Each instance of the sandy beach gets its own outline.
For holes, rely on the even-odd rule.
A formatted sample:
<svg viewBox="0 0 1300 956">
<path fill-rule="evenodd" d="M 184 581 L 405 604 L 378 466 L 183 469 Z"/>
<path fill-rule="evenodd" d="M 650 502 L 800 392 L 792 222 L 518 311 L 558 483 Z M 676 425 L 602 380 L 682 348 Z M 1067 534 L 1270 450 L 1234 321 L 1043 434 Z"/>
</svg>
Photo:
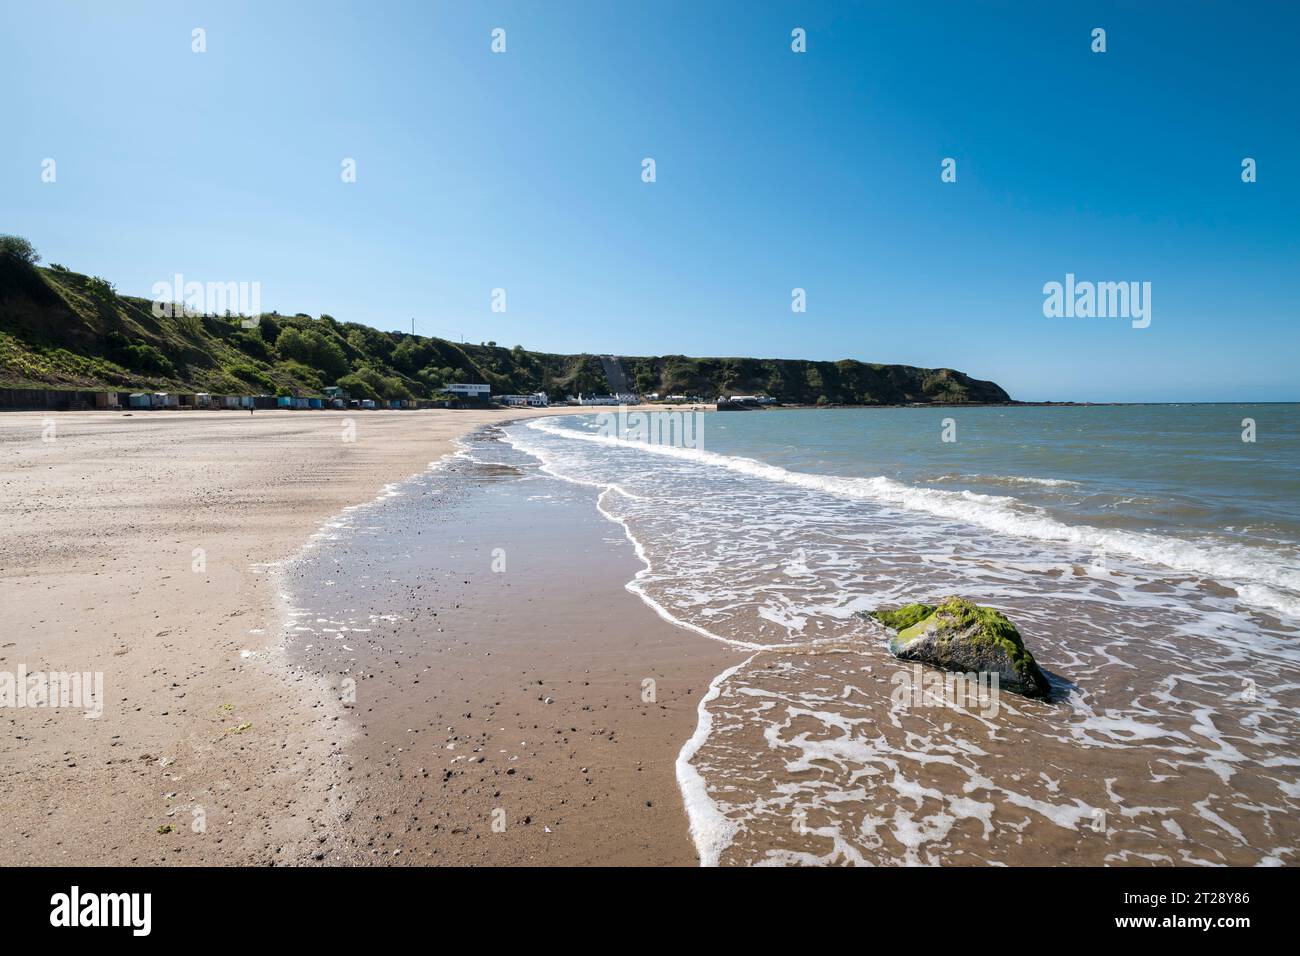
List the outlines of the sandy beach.
<svg viewBox="0 0 1300 956">
<path fill-rule="evenodd" d="M 412 789 L 375 766 L 389 759 L 404 710 L 388 707 L 380 724 L 345 706 L 331 682 L 289 662 L 282 649 L 284 611 L 270 567 L 291 557 L 333 516 L 418 473 L 453 449 L 452 440 L 481 425 L 546 413 L 541 411 L 354 412 L 355 441 L 343 441 L 346 413 L 11 413 L 0 420 L 0 563 L 5 597 L 0 613 L 0 670 L 103 672 L 105 702 L 98 720 L 68 708 L 6 709 L 0 717 L 0 815 L 9 823 L 0 844 L 0 864 L 297 864 L 394 862 L 393 818 Z M 709 643 L 661 621 L 622 587 L 638 566 L 629 548 L 612 562 L 590 555 L 602 572 L 574 578 L 552 618 L 526 602 L 459 635 L 436 680 L 424 684 L 439 707 L 424 714 L 426 728 L 456 718 L 456 734 L 484 736 L 487 720 L 504 731 L 539 724 L 545 707 L 548 738 L 563 724 L 569 738 L 529 764 L 530 789 L 504 803 L 512 823 L 537 805 L 539 819 L 566 801 L 600 805 L 554 844 L 542 841 L 543 828 L 515 827 L 510 839 L 411 849 L 409 862 L 695 862 L 673 776 L 673 759 L 694 725 L 695 707 L 721 656 Z M 468 786 L 444 799 L 450 829 L 487 825 L 487 811 Z M 610 706 L 628 699 L 628 681 L 652 673 L 661 680 L 654 730 L 641 709 Z M 607 607 L 621 627 L 572 629 L 583 608 Z M 529 617 L 564 631 L 556 646 L 521 640 Z M 494 660 L 474 654 L 489 639 Z"/>
</svg>

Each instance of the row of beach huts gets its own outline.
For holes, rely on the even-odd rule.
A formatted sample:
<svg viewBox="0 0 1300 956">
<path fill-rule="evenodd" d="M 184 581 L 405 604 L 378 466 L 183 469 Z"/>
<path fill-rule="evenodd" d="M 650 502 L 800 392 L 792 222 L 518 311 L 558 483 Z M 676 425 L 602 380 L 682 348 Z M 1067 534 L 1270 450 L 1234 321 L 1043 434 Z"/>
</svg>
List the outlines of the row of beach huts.
<svg viewBox="0 0 1300 956">
<path fill-rule="evenodd" d="M 445 402 L 406 400 L 377 401 L 369 399 L 349 399 L 346 394 L 321 397 L 306 397 L 255 395 L 234 396 L 205 393 L 135 392 L 129 393 L 97 393 L 95 408 L 167 409 L 292 409 L 305 410 L 358 408 L 363 409 L 411 409 L 443 406 Z"/>
<path fill-rule="evenodd" d="M 58 389 L 20 389 L 0 388 L 0 410 L 120 410 L 190 409 L 225 410 L 286 409 L 295 410 L 364 409 L 415 409 L 471 407 L 491 407 L 494 400 L 489 385 L 456 383 L 440 390 L 441 397 L 430 399 L 400 399 L 386 400 L 354 399 L 339 386 L 323 388 L 323 395 L 307 397 L 267 395 L 222 395 L 203 392 L 72 390 Z M 508 406 L 545 407 L 549 404 L 547 395 L 541 392 L 525 395 L 502 395 L 495 398 L 496 403 Z M 569 399 L 568 404 L 579 404 L 577 400 Z"/>
<path fill-rule="evenodd" d="M 378 401 L 367 399 L 352 399 L 342 390 L 327 389 L 324 397 L 300 397 L 265 395 L 219 395 L 210 393 L 41 389 L 0 389 L 0 409 L 63 410 L 242 410 L 265 409 L 406 409 L 447 407 L 454 403 L 449 400 L 402 400 Z"/>
</svg>

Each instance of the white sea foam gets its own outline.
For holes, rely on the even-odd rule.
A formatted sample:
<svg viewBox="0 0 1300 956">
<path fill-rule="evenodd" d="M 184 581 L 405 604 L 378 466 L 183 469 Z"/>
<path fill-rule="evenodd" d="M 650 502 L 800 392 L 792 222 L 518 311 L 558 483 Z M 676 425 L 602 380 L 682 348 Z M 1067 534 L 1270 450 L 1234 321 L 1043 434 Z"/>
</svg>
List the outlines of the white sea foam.
<svg viewBox="0 0 1300 956">
<path fill-rule="evenodd" d="M 717 675 L 697 707 L 697 724 L 695 732 L 682 748 L 676 760 L 676 776 L 688 817 L 692 839 L 700 856 L 701 866 L 716 866 L 722 853 L 734 837 L 737 825 L 719 811 L 718 807 L 708 795 L 704 779 L 690 762 L 709 736 L 714 721 L 706 706 L 720 695 L 723 683 L 733 674 L 749 663 L 752 657 Z"/>
<path fill-rule="evenodd" d="M 1230 583 L 1241 582 L 1241 599 L 1300 619 L 1300 571 L 1257 549 L 1215 542 L 1206 544 L 1143 532 L 1067 524 L 1009 497 L 914 487 L 886 477 L 842 477 L 796 472 L 752 459 L 701 450 L 620 441 L 612 437 L 566 428 L 538 418 L 526 427 L 562 438 L 605 444 L 722 468 L 750 476 L 838 496 L 867 500 L 982 527 L 996 533 L 1067 545 L 1089 553 L 1124 554 L 1154 565 L 1210 576 Z"/>
<path fill-rule="evenodd" d="M 1064 487 L 1080 487 L 1080 482 L 1063 479 L 1054 479 L 1025 476 L 974 475 L 952 474 L 938 476 L 927 480 L 934 483 L 957 481 L 976 483 L 1016 485 L 1030 485 L 1053 488 Z"/>
</svg>

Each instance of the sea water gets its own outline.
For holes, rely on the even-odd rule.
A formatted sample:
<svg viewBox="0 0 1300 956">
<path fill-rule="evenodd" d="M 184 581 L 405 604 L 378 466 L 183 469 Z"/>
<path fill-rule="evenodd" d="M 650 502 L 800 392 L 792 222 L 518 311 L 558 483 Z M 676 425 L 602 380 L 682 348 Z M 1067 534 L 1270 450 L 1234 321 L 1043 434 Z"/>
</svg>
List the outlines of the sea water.
<svg viewBox="0 0 1300 956">
<path fill-rule="evenodd" d="M 1057 407 L 770 410 L 706 415 L 693 448 L 621 439 L 597 418 L 580 416 L 534 420 L 505 427 L 505 439 L 555 478 L 601 489 L 598 507 L 632 539 L 645 567 L 628 586 L 662 616 L 735 650 L 736 663 L 714 679 L 676 768 L 697 846 L 705 863 L 780 864 L 1294 864 L 1300 834 L 1300 405 Z M 1000 608 L 1014 620 L 1054 686 L 1052 701 L 1030 701 L 1003 692 L 995 709 L 893 693 L 908 666 L 887 654 L 887 631 L 860 612 L 954 594 Z"/>
</svg>

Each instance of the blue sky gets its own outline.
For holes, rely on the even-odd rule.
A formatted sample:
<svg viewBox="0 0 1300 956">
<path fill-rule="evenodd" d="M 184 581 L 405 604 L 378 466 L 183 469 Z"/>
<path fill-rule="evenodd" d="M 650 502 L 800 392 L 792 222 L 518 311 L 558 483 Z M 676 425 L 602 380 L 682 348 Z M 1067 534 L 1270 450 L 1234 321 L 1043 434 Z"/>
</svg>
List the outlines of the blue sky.
<svg viewBox="0 0 1300 956">
<path fill-rule="evenodd" d="M 179 271 L 191 280 L 261 282 L 263 307 L 403 329 L 552 351 L 857 359 L 959 368 L 1028 400 L 1300 400 L 1300 127 L 1299 4 L 1279 3 L 542 3 L 77 3 L 46 0 L 0 11 L 0 73 L 8 94 L 0 163 L 0 230 L 30 237 L 48 261 L 104 276 L 138 296 Z M 1122 319 L 1044 318 L 1042 285 L 1070 274 L 1097 281 L 1150 281 L 1153 322 L 1143 330 Z M 1258 183 L 1241 183 L 1242 157 L 1258 160 Z M 791 288 L 807 289 L 807 313 L 791 313 Z M 1107 29 L 1107 53 L 1090 52 L 1092 28 Z M 957 160 L 957 183 L 940 182 L 942 158 Z M 492 28 L 506 29 L 507 53 L 490 52 Z M 790 51 L 792 28 L 807 30 L 807 53 Z M 507 289 L 507 312 L 490 311 L 492 288 Z M 57 160 L 57 183 L 41 183 L 42 159 Z M 356 158 L 357 183 L 340 181 L 343 158 Z M 206 29 L 207 53 L 191 52 L 193 28 Z M 642 158 L 655 158 L 657 182 L 641 182 Z"/>
</svg>

